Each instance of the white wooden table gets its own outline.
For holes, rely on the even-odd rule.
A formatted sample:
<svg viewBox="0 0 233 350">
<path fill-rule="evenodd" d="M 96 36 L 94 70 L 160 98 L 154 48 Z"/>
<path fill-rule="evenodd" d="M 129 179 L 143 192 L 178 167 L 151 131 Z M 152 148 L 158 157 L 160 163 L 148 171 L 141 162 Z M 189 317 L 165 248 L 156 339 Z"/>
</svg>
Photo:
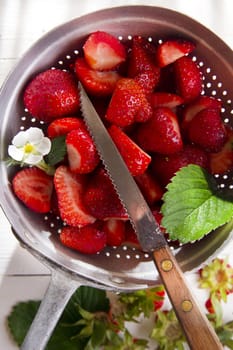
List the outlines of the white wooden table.
<svg viewBox="0 0 233 350">
<path fill-rule="evenodd" d="M 221 37 L 229 46 L 233 49 L 233 28 L 232 24 L 233 0 L 168 0 L 136 1 L 100 0 L 96 1 L 90 0 L 9 0 L 0 0 L 0 86 L 17 61 L 28 48 L 41 36 L 54 27 L 79 16 L 99 9 L 123 5 L 152 5 L 171 8 L 196 19 Z M 7 334 L 5 323 L 6 316 L 10 311 L 13 304 L 20 300 L 36 299 L 41 298 L 48 284 L 50 272 L 25 250 L 21 248 L 11 232 L 10 225 L 0 209 L 0 350 L 11 350 L 17 349 Z M 231 298 L 228 307 L 228 317 L 233 319 L 233 298 Z M 233 246 L 223 253 L 228 256 L 232 250 Z M 233 257 L 229 257 L 232 265 Z M 187 278 L 193 279 L 191 275 Z"/>
</svg>

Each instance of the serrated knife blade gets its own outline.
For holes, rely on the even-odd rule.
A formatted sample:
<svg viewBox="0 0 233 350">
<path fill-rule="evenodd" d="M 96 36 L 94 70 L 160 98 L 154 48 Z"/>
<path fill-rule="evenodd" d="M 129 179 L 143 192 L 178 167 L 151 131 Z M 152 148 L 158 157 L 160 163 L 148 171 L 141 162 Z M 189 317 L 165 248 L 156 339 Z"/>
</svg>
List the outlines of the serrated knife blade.
<svg viewBox="0 0 233 350">
<path fill-rule="evenodd" d="M 129 216 L 129 218 L 137 234 L 138 238 L 143 250 L 152 252 L 154 261 L 174 309 L 183 329 L 191 349 L 200 350 L 218 350 L 223 348 L 213 328 L 205 315 L 201 311 L 190 291 L 184 276 L 163 235 L 146 202 L 120 154 L 82 85 L 79 81 L 80 101 L 82 114 L 87 127 L 95 143 L 97 150 L 110 177 L 118 195 Z"/>
</svg>

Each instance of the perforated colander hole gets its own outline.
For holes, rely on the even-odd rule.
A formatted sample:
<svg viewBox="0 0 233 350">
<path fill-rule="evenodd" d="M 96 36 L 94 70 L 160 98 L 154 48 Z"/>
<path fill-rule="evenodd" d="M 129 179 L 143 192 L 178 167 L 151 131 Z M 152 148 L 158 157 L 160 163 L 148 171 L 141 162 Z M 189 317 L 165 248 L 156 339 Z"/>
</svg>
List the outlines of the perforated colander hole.
<svg viewBox="0 0 233 350">
<path fill-rule="evenodd" d="M 75 49 L 74 52 L 75 55 L 79 55 L 79 50 Z"/>
<path fill-rule="evenodd" d="M 153 42 L 153 38 L 152 37 L 148 37 L 147 41 L 148 39 L 148 42 Z"/>
<path fill-rule="evenodd" d="M 122 41 L 123 40 L 123 36 L 118 36 L 118 40 Z"/>
</svg>

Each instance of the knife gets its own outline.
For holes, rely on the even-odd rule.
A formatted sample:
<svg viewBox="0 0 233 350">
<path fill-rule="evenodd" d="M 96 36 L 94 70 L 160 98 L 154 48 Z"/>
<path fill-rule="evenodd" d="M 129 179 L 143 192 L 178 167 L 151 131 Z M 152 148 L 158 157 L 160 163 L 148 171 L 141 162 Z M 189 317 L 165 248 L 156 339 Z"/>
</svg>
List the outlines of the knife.
<svg viewBox="0 0 233 350">
<path fill-rule="evenodd" d="M 119 152 L 87 94 L 79 81 L 80 101 L 82 114 L 86 125 L 91 135 L 104 166 L 129 217 L 131 223 L 136 233 L 141 246 L 143 250 L 151 253 L 155 264 L 178 319 L 181 325 L 189 345 L 192 350 L 218 350 L 223 348 L 213 328 L 205 315 L 201 311 L 190 291 L 184 276 L 161 231 L 159 226 L 151 212 L 151 211 Z"/>
</svg>

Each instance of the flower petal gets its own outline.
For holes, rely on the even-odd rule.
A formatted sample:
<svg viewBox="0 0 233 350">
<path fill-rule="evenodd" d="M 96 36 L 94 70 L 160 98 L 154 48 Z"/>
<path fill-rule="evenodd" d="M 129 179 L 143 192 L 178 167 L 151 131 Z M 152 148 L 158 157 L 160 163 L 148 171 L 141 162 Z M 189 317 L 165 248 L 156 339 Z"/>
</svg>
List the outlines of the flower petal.
<svg viewBox="0 0 233 350">
<path fill-rule="evenodd" d="M 10 157 L 17 161 L 22 161 L 24 156 L 24 152 L 23 148 L 18 148 L 13 145 L 10 145 L 8 148 L 8 153 Z"/>
<path fill-rule="evenodd" d="M 36 150 L 43 155 L 45 155 L 49 153 L 51 148 L 51 142 L 49 138 L 45 137 L 44 136 L 40 143 L 39 143 L 36 145 L 35 146 Z"/>
<path fill-rule="evenodd" d="M 43 156 L 39 154 L 39 155 L 34 154 L 30 153 L 29 153 L 27 157 L 24 158 L 24 163 L 34 165 L 38 164 L 43 158 Z"/>
<path fill-rule="evenodd" d="M 27 142 L 27 135 L 25 131 L 21 131 L 17 133 L 12 140 L 12 144 L 17 147 L 23 147 Z"/>
<path fill-rule="evenodd" d="M 26 130 L 27 137 L 27 141 L 30 143 L 34 144 L 34 145 L 40 142 L 41 140 L 44 136 L 44 134 L 42 130 L 36 127 L 30 127 L 30 128 Z"/>
</svg>

